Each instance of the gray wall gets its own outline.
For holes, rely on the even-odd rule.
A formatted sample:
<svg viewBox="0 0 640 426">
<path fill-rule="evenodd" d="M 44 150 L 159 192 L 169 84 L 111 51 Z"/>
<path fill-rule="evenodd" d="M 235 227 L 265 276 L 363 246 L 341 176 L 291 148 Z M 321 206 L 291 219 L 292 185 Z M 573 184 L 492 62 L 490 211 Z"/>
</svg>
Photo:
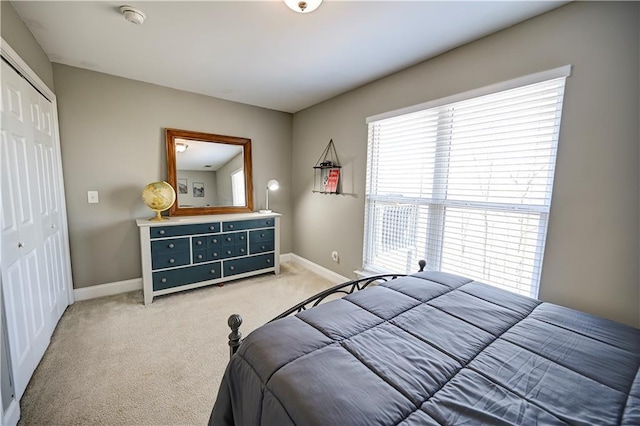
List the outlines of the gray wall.
<svg viewBox="0 0 640 426">
<path fill-rule="evenodd" d="M 229 161 L 217 171 L 217 193 L 219 198 L 218 202 L 220 205 L 231 206 L 233 205 L 233 189 L 231 177 L 231 174 L 244 166 L 244 158 L 242 152 Z M 265 182 L 264 186 L 266 186 Z"/>
<path fill-rule="evenodd" d="M 54 82 L 52 65 L 47 56 L 19 16 L 9 1 L 4 0 L 0 2 L 0 33 L 2 37 L 20 56 L 33 70 L 44 83 L 52 90 L 54 89 Z"/>
<path fill-rule="evenodd" d="M 187 179 L 187 194 L 177 194 L 179 205 L 202 207 L 216 205 L 220 205 L 217 199 L 218 190 L 217 189 L 217 172 L 212 171 L 177 170 L 177 178 Z M 193 182 L 202 182 L 204 185 L 204 197 L 193 197 Z"/>
<path fill-rule="evenodd" d="M 554 190 L 540 292 L 541 299 L 576 308 L 634 325 L 639 324 L 639 161 L 638 95 L 639 93 L 639 3 L 575 2 L 300 112 L 293 116 L 293 144 L 294 253 L 346 276 L 362 266 L 362 252 L 367 136 L 365 117 L 462 92 L 498 82 L 568 64 L 573 64 L 573 73 L 567 82 Z M 331 137 L 335 143 L 343 168 L 342 182 L 344 191 L 353 195 L 330 195 L 312 194 L 312 167 Z M 329 257 L 332 250 L 340 252 L 340 264 L 333 263 Z"/>
<path fill-rule="evenodd" d="M 291 252 L 291 202 L 290 198 L 292 121 L 291 114 L 274 111 L 167 88 L 54 63 L 53 67 L 59 114 L 63 166 L 65 181 L 74 287 L 78 288 L 141 277 L 139 235 L 134 219 L 150 217 L 152 213 L 141 201 L 141 189 L 149 182 L 166 179 L 166 162 L 163 129 L 167 127 L 248 138 L 252 139 L 254 198 L 257 210 L 264 201 L 264 188 L 268 179 L 275 178 L 283 183 L 283 191 L 272 199 L 274 210 L 282 213 L 281 252 Z M 87 190 L 99 190 L 100 204 L 87 204 Z"/>
</svg>

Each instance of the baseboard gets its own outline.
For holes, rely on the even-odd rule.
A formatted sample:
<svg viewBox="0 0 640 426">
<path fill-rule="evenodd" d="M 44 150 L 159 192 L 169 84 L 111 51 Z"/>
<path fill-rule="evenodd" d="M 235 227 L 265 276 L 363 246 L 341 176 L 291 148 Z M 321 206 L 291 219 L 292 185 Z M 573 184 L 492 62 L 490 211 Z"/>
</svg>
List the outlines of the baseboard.
<svg viewBox="0 0 640 426">
<path fill-rule="evenodd" d="M 75 289 L 73 291 L 75 301 L 80 301 L 122 293 L 139 290 L 143 289 L 142 278 L 134 279 L 97 285 L 93 286 Z"/>
<path fill-rule="evenodd" d="M 297 263 L 303 266 L 316 274 L 321 276 L 336 284 L 345 282 L 350 281 L 350 279 L 317 264 L 293 253 L 285 254 L 290 257 L 289 260 Z M 281 260 L 282 262 L 282 255 Z"/>
<path fill-rule="evenodd" d="M 75 301 L 79 301 L 139 290 L 143 289 L 142 277 L 130 280 L 108 283 L 87 287 L 75 289 L 73 291 Z M 349 281 L 349 279 L 328 269 L 314 263 L 293 253 L 280 254 L 280 262 L 296 262 L 313 272 L 333 282 L 338 283 Z"/>
<path fill-rule="evenodd" d="M 14 399 L 12 399 L 10 404 L 7 409 L 3 414 L 2 423 L 3 426 L 16 426 L 20 418 L 20 409 L 19 402 Z"/>
</svg>

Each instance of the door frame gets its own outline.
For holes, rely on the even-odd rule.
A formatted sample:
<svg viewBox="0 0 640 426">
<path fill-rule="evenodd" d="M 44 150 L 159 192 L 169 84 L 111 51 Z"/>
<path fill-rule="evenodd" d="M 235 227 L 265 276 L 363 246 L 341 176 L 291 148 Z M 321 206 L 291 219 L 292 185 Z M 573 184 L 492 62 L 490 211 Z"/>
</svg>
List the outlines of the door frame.
<svg viewBox="0 0 640 426">
<path fill-rule="evenodd" d="M 39 77 L 32 69 L 4 39 L 0 36 L 0 56 L 3 58 L 12 66 L 37 90 L 52 104 L 53 129 L 54 147 L 57 156 L 60 160 L 60 165 L 57 178 L 60 184 L 59 201 L 61 209 L 63 250 L 66 255 L 64 261 L 64 278 L 68 284 L 67 287 L 68 306 L 74 303 L 73 283 L 71 269 L 69 236 L 66 205 L 66 200 L 62 167 L 61 160 L 62 159 L 57 108 L 57 99 L 55 94 Z"/>
</svg>

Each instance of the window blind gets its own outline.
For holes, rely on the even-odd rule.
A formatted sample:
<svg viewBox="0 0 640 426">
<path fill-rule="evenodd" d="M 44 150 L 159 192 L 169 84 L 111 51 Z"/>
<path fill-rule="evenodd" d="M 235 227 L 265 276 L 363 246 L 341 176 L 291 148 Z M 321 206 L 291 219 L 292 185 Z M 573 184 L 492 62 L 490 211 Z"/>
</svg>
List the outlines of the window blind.
<svg viewBox="0 0 640 426">
<path fill-rule="evenodd" d="M 426 259 L 428 269 L 456 273 L 522 294 L 537 297 L 552 193 L 565 81 L 565 76 L 390 117 L 369 121 L 364 246 L 364 269 L 378 272 L 415 272 L 418 260 Z"/>
</svg>

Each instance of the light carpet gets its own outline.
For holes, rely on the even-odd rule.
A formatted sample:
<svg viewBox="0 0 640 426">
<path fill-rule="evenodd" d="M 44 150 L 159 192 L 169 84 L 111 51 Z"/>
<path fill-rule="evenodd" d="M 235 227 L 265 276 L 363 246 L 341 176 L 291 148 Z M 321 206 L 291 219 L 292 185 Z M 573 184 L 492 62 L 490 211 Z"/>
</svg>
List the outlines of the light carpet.
<svg viewBox="0 0 640 426">
<path fill-rule="evenodd" d="M 51 343 L 33 376 L 21 401 L 21 425 L 204 425 L 208 420 L 229 355 L 227 318 L 233 313 L 240 313 L 244 320 L 241 330 L 245 336 L 251 331 L 297 303 L 331 286 L 331 282 L 294 263 L 281 264 L 282 273 L 278 276 L 269 274 L 229 283 L 222 287 L 212 286 L 155 298 L 150 306 L 144 307 L 141 291 L 77 302 L 67 309 L 54 332 Z"/>
</svg>

